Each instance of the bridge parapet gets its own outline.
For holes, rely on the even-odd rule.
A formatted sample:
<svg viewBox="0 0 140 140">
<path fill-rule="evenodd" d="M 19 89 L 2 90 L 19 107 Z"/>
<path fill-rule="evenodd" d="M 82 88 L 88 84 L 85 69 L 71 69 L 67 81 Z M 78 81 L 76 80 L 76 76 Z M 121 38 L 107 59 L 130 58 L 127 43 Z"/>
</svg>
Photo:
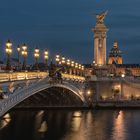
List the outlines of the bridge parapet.
<svg viewBox="0 0 140 140">
<path fill-rule="evenodd" d="M 41 78 L 41 79 L 47 77 L 48 75 L 48 73 L 46 72 L 14 72 L 12 73 L 0 73 L 0 82 L 15 81 L 24 80 L 28 79 L 32 79 Z"/>
<path fill-rule="evenodd" d="M 68 79 L 75 80 L 83 82 L 85 81 L 85 77 L 81 76 L 74 75 L 66 74 L 62 74 L 62 76 L 64 79 Z"/>
<path fill-rule="evenodd" d="M 28 80 L 33 79 L 38 79 L 36 78 L 42 79 L 48 76 L 49 75 L 48 72 L 14 72 L 12 73 L 0 73 L 0 84 L 1 82 L 16 81 L 25 80 L 30 79 Z M 85 78 L 81 76 L 66 74 L 62 74 L 62 78 L 65 79 L 71 79 L 81 81 L 85 81 Z"/>
</svg>

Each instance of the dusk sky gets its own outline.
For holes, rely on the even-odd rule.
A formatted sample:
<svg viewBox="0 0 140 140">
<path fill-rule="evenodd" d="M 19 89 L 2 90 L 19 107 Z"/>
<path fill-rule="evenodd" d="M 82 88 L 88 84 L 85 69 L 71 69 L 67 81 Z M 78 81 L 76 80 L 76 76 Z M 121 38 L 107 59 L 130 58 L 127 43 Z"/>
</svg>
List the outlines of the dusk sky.
<svg viewBox="0 0 140 140">
<path fill-rule="evenodd" d="M 93 34 L 90 29 L 95 26 L 95 14 L 103 11 L 108 10 L 108 16 L 106 17 L 105 24 L 109 29 L 107 41 L 107 53 L 113 45 L 114 38 L 118 40 L 118 44 L 120 49 L 123 53 L 124 63 L 140 63 L 140 59 L 139 55 L 140 51 L 140 11 L 139 7 L 140 3 L 140 0 L 116 0 L 118 1 L 110 0 L 58 0 L 1 0 L 0 9 L 0 46 L 2 51 L 0 53 L 1 59 L 5 58 L 4 51 L 4 45 L 8 38 L 13 42 L 13 48 L 16 49 L 17 45 L 25 42 L 28 46 L 29 54 L 28 58 L 30 58 L 29 62 L 33 61 L 33 50 L 36 46 L 40 48 L 42 53 L 46 47 L 50 52 L 51 57 L 58 53 L 82 63 L 91 63 L 93 59 Z M 14 51 L 13 57 L 16 57 L 16 53 Z M 40 62 L 42 59 L 40 57 Z"/>
</svg>

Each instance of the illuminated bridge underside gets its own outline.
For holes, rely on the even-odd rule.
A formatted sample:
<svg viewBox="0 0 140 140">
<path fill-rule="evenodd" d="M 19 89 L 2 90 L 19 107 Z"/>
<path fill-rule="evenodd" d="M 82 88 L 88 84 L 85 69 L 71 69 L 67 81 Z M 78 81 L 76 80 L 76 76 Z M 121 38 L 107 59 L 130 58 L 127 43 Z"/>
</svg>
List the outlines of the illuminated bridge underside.
<svg viewBox="0 0 140 140">
<path fill-rule="evenodd" d="M 49 88 L 39 92 L 38 93 L 33 95 L 27 99 L 26 99 L 16 106 L 15 108 L 34 108 L 51 107 L 81 107 L 83 105 L 83 101 L 77 96 L 72 92 L 70 90 L 58 87 L 51 87 L 53 88 Z"/>
<path fill-rule="evenodd" d="M 0 116 L 4 115 L 4 114 L 12 108 L 16 106 L 16 105 L 20 103 L 24 100 L 35 94 L 45 90 L 48 89 L 55 87 L 58 87 L 66 89 L 70 91 L 80 99 L 83 103 L 85 102 L 85 98 L 84 98 L 82 90 L 83 90 L 82 87 L 83 83 L 78 83 L 77 81 L 77 83 L 73 83 L 73 81 L 71 81 L 63 80 L 63 83 L 56 83 L 50 84 L 49 78 L 44 78 L 46 79 L 43 79 L 39 81 L 32 85 L 27 86 L 20 90 L 15 91 L 15 93 L 11 95 L 8 99 L 5 99 L 0 102 Z M 79 86 L 78 84 L 79 84 L 81 85 Z"/>
</svg>

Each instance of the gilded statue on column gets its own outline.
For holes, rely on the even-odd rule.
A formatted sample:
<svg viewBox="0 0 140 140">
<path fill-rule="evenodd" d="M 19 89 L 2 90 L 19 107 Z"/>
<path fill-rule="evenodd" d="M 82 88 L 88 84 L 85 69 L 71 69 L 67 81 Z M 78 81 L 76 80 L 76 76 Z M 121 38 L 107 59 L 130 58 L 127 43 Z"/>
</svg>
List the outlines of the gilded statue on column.
<svg viewBox="0 0 140 140">
<path fill-rule="evenodd" d="M 96 15 L 96 23 L 99 24 L 103 24 L 104 22 L 104 20 L 108 12 L 107 10 L 106 12 L 102 12 L 102 13 Z"/>
</svg>

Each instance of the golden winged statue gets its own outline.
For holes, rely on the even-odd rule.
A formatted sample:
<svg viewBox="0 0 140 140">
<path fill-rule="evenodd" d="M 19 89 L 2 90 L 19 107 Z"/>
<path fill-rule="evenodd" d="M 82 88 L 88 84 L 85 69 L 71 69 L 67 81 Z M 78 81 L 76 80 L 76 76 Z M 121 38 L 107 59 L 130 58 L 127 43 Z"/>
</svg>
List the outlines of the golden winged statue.
<svg viewBox="0 0 140 140">
<path fill-rule="evenodd" d="M 97 24 L 101 24 L 104 23 L 104 20 L 108 12 L 107 10 L 106 12 L 102 12 L 102 13 L 96 15 L 96 20 Z"/>
</svg>

